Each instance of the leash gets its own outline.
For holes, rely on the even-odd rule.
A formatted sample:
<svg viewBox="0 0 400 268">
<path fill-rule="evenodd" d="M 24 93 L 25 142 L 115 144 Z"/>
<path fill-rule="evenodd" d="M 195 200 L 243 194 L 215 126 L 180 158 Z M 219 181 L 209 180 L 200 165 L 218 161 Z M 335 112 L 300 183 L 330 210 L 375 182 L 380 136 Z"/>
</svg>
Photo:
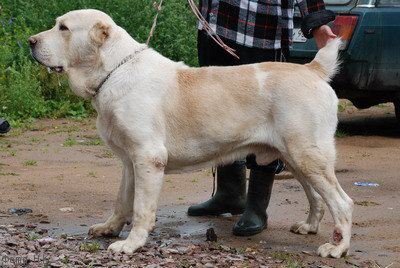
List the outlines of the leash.
<svg viewBox="0 0 400 268">
<path fill-rule="evenodd" d="M 236 54 L 234 49 L 225 44 L 223 41 L 210 26 L 201 13 L 197 7 L 193 0 L 188 0 L 189 5 L 192 11 L 199 21 L 202 24 L 203 28 L 212 39 L 215 42 L 228 53 L 234 57 L 238 59 L 240 59 L 238 55 Z M 148 45 L 154 33 L 157 23 L 158 17 L 161 12 L 162 8 L 163 0 L 160 0 L 159 4 L 156 3 L 158 2 L 154 2 L 153 5 L 157 12 L 154 18 L 153 23 L 146 42 L 146 45 Z"/>
<path fill-rule="evenodd" d="M 155 15 L 151 29 L 146 42 L 146 45 L 148 45 L 154 33 L 155 27 L 156 29 L 157 21 L 158 17 L 161 11 L 161 7 L 162 7 L 163 0 L 160 0 L 160 4 L 159 2 L 158 6 L 156 2 L 153 3 L 153 6 L 157 11 L 156 15 Z"/>
<path fill-rule="evenodd" d="M 203 28 L 212 39 L 222 48 L 234 57 L 238 59 L 240 59 L 238 55 L 234 52 L 236 51 L 230 47 L 223 42 L 223 41 L 210 26 L 201 13 L 197 7 L 193 0 L 188 0 L 189 5 L 195 15 L 202 24 Z"/>
<path fill-rule="evenodd" d="M 99 84 L 94 90 L 93 98 L 94 97 L 100 92 L 100 91 L 102 87 L 116 70 L 120 67 L 136 57 L 139 54 L 148 48 L 147 46 L 143 46 L 143 47 L 137 50 L 133 53 L 124 58 L 115 68 L 108 73 L 108 74 Z"/>
</svg>

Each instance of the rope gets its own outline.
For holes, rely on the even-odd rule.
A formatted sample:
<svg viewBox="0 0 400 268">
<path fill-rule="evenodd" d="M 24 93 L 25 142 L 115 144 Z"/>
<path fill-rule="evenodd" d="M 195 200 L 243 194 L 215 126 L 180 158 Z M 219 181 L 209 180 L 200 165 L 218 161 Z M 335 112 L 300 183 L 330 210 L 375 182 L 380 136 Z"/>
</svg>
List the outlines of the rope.
<svg viewBox="0 0 400 268">
<path fill-rule="evenodd" d="M 148 45 L 154 33 L 155 27 L 156 29 L 157 21 L 158 17 L 161 11 L 161 7 L 162 7 L 163 0 L 160 0 L 160 2 L 157 6 L 157 2 L 154 2 L 153 5 L 157 12 L 154 18 L 152 26 L 148 37 L 146 43 L 146 45 Z"/>
<path fill-rule="evenodd" d="M 215 32 L 204 18 L 199 10 L 193 0 L 188 0 L 189 5 L 192 11 L 197 18 L 202 24 L 203 28 L 212 39 L 222 48 L 234 57 L 238 59 L 239 59 L 239 57 L 235 52 L 235 50 L 230 47 L 223 42 L 223 41 Z M 157 12 L 154 18 L 152 27 L 151 28 L 149 35 L 146 42 L 146 45 L 148 45 L 154 33 L 157 24 L 157 20 L 162 8 L 163 0 L 160 0 L 159 4 L 156 3 L 158 2 L 154 2 L 153 5 Z"/>
<path fill-rule="evenodd" d="M 195 4 L 193 0 L 188 0 L 189 5 L 195 15 L 202 24 L 203 28 L 214 41 L 221 47 L 230 54 L 239 60 L 239 56 L 235 53 L 235 50 L 230 47 L 223 42 L 223 41 L 215 32 L 204 18 L 201 13 L 198 9 L 196 4 Z"/>
</svg>

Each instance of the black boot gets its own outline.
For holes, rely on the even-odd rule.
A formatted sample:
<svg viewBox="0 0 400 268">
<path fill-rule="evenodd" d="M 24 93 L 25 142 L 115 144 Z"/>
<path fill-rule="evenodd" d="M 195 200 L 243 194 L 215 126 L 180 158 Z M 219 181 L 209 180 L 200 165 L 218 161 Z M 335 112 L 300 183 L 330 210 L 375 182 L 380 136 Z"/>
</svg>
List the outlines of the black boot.
<svg viewBox="0 0 400 268">
<path fill-rule="evenodd" d="M 188 210 L 188 215 L 191 216 L 219 215 L 224 213 L 239 214 L 243 213 L 245 205 L 246 195 L 246 167 L 244 161 L 237 161 L 230 165 L 217 167 L 217 187 L 215 195 L 212 198 L 205 202 L 200 204 L 190 206 Z"/>
<path fill-rule="evenodd" d="M 266 212 L 269 202 L 275 174 L 276 170 L 276 163 L 265 167 L 259 166 L 251 169 L 250 174 L 249 186 L 247 196 L 247 200 L 244 214 L 234 226 L 233 231 L 234 235 L 241 236 L 249 236 L 257 234 L 267 227 L 267 223 L 268 217 Z"/>
<path fill-rule="evenodd" d="M 11 128 L 9 123 L 7 123 L 9 122 L 1 118 L 0 119 L 0 134 L 4 134 L 8 132 L 10 129 Z"/>
</svg>

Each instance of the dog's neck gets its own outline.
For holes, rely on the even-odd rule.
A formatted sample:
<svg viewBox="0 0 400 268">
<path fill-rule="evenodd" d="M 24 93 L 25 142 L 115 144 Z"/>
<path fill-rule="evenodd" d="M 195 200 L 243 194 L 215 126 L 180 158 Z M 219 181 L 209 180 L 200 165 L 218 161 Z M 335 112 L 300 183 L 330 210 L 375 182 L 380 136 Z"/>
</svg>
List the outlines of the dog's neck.
<svg viewBox="0 0 400 268">
<path fill-rule="evenodd" d="M 97 55 L 93 60 L 92 64 L 84 66 L 74 67 L 69 69 L 68 74 L 71 87 L 76 94 L 87 99 L 92 99 L 96 94 L 99 87 L 109 75 L 114 70 L 126 59 L 131 55 L 135 55 L 139 51 L 143 50 L 146 45 L 138 43 L 123 29 L 118 26 L 113 32 L 114 37 L 97 49 L 96 54 Z"/>
</svg>

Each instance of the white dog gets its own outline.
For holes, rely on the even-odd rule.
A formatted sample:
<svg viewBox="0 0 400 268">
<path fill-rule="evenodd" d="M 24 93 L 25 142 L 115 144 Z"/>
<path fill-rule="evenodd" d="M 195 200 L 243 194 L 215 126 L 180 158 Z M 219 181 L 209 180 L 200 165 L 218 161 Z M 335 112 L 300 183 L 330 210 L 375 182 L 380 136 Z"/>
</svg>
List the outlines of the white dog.
<svg viewBox="0 0 400 268">
<path fill-rule="evenodd" d="M 105 13 L 94 10 L 79 10 L 70 12 L 58 18 L 53 28 L 29 38 L 33 57 L 42 64 L 58 72 L 66 72 L 73 91 L 78 95 L 91 100 L 98 113 L 97 128 L 102 138 L 121 159 L 124 165 L 122 179 L 113 215 L 104 223 L 91 226 L 89 233 L 94 236 L 118 235 L 125 224 L 132 221 L 132 229 L 127 239 L 110 244 L 109 249 L 118 252 L 131 253 L 145 244 L 149 232 L 154 227 L 157 203 L 165 173 L 199 168 L 224 163 L 229 163 L 253 153 L 257 156 L 257 162 L 264 165 L 279 157 L 284 161 L 303 186 L 310 204 L 310 212 L 306 221 L 297 222 L 291 230 L 301 234 L 316 233 L 323 215 L 325 202 L 330 210 L 335 224 L 332 241 L 319 247 L 318 252 L 321 256 L 339 257 L 347 253 L 350 243 L 353 202 L 340 186 L 334 173 L 335 155 L 335 145 L 334 136 L 337 123 L 337 97 L 328 82 L 336 71 L 339 40 L 331 41 L 325 48 L 321 49 L 311 63 L 304 65 L 272 62 L 232 67 L 191 68 L 182 63 L 169 60 L 150 48 L 137 42 Z"/>
</svg>

